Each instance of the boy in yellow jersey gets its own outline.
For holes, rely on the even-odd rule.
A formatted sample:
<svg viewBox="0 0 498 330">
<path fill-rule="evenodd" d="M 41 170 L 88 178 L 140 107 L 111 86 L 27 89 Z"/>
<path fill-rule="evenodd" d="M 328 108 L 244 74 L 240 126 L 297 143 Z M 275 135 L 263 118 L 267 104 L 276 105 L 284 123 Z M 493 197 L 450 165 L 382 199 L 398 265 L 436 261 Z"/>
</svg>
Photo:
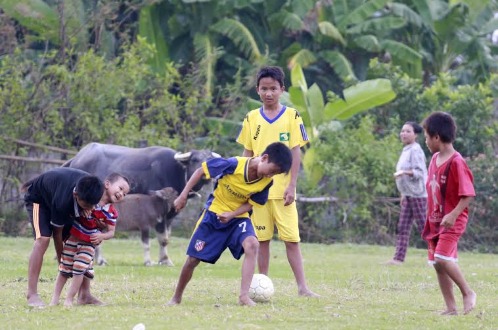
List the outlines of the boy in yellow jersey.
<svg viewBox="0 0 498 330">
<path fill-rule="evenodd" d="M 196 170 L 179 196 L 174 202 L 175 210 L 179 211 L 186 206 L 188 194 L 203 176 L 216 179 L 213 193 L 208 197 L 203 211 L 192 236 L 187 251 L 187 259 L 182 269 L 175 292 L 168 305 L 176 305 L 181 303 L 184 290 L 192 277 L 195 268 L 201 261 L 214 264 L 228 246 L 234 258 L 239 259 L 245 253 L 242 269 L 242 275 L 239 299 L 239 304 L 251 306 L 256 304 L 248 296 L 250 284 L 255 270 L 259 245 L 249 214 L 253 206 L 264 205 L 268 198 L 269 189 L 273 182 L 272 177 L 277 174 L 288 173 L 292 163 L 292 153 L 284 143 L 272 143 L 257 157 L 247 157 L 215 158 L 202 163 L 202 167 Z"/>
<path fill-rule="evenodd" d="M 284 73 L 280 67 L 264 67 L 258 72 L 256 89 L 263 103 L 261 108 L 250 111 L 244 119 L 242 129 L 236 141 L 244 146 L 243 156 L 248 157 L 260 155 L 268 144 L 277 141 L 284 143 L 291 149 L 293 160 L 289 176 L 278 175 L 274 177 L 274 183 L 270 191 L 267 204 L 263 207 L 255 209 L 252 218 L 260 245 L 258 260 L 259 273 L 268 275 L 270 255 L 270 242 L 273 237 L 275 225 L 277 227 L 279 238 L 285 242 L 287 257 L 297 283 L 299 296 L 319 297 L 307 287 L 304 272 L 304 268 L 299 244 L 300 240 L 297 209 L 295 199 L 298 172 L 300 165 L 301 153 L 300 148 L 309 142 L 301 117 L 295 109 L 286 107 L 280 103 L 279 99 L 284 91 Z"/>
</svg>

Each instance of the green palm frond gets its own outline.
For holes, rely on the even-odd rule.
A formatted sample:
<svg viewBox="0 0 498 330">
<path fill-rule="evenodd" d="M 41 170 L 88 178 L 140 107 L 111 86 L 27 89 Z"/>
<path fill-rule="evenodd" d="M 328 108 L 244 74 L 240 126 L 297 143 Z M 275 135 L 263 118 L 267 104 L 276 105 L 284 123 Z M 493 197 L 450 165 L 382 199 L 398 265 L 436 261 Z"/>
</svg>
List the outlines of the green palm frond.
<svg viewBox="0 0 498 330">
<path fill-rule="evenodd" d="M 386 5 L 389 0 L 371 0 L 358 7 L 352 11 L 340 22 L 338 26 L 340 30 L 344 30 L 348 25 L 353 24 L 358 24 L 365 21 L 366 19 L 371 18 L 373 14 L 381 9 Z"/>
<path fill-rule="evenodd" d="M 415 26 L 420 27 L 423 25 L 423 21 L 420 15 L 405 4 L 396 2 L 393 3 L 389 4 L 388 3 L 388 7 L 392 14 L 393 14 L 398 17 L 402 17 L 405 21 Z"/>
<path fill-rule="evenodd" d="M 376 36 L 372 35 L 363 35 L 353 39 L 354 44 L 358 47 L 366 50 L 370 52 L 377 53 L 381 51 L 382 50 L 379 42 Z"/>
<path fill-rule="evenodd" d="M 346 46 L 346 42 L 344 39 L 342 35 L 336 26 L 330 22 L 326 21 L 318 22 L 318 26 L 320 33 L 337 41 L 342 45 Z"/>
<path fill-rule="evenodd" d="M 212 26 L 211 29 L 212 30 L 223 35 L 227 37 L 251 60 L 256 60 L 261 57 L 261 53 L 254 37 L 250 30 L 246 26 L 240 22 L 234 19 L 224 18 Z"/>
<path fill-rule="evenodd" d="M 202 67 L 205 78 L 204 91 L 207 97 L 211 97 L 215 78 L 214 73 L 214 68 L 217 60 L 217 56 L 211 41 L 207 34 L 196 34 L 193 41 L 194 45 L 196 62 L 201 63 L 200 68 Z"/>
<path fill-rule="evenodd" d="M 324 51 L 320 53 L 320 54 L 323 59 L 327 62 L 342 80 L 348 80 L 352 79 L 357 80 L 357 78 L 352 68 L 350 61 L 341 53 L 337 51 Z"/>
<path fill-rule="evenodd" d="M 400 28 L 406 25 L 406 21 L 400 17 L 380 17 L 382 18 L 377 18 L 364 21 L 355 25 L 347 30 L 348 33 L 353 34 L 357 34 L 376 31 L 389 31 Z"/>
<path fill-rule="evenodd" d="M 288 62 L 288 67 L 292 68 L 297 64 L 299 64 L 302 68 L 306 68 L 309 65 L 315 62 L 316 62 L 317 58 L 316 57 L 310 50 L 306 49 L 301 49 L 290 58 Z"/>
</svg>

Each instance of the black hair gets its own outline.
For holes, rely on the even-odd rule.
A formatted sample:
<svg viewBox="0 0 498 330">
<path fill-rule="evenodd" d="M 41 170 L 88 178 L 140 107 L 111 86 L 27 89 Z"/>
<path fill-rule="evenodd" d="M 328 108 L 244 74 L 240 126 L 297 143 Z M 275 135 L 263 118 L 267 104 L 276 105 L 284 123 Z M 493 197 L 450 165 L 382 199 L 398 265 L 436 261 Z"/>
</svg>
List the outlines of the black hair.
<svg viewBox="0 0 498 330">
<path fill-rule="evenodd" d="M 431 137 L 439 136 L 441 142 L 446 143 L 451 143 L 455 140 L 456 136 L 456 124 L 452 116 L 445 112 L 439 112 L 439 111 L 431 114 L 425 119 L 422 125 L 427 134 Z"/>
<path fill-rule="evenodd" d="M 280 87 L 284 87 L 284 83 L 285 75 L 281 67 L 275 66 L 268 66 L 260 69 L 257 75 L 257 85 L 256 85 L 258 88 L 261 79 L 264 78 L 272 78 L 277 81 L 280 85 Z"/>
<path fill-rule="evenodd" d="M 125 176 L 121 174 L 116 172 L 113 172 L 108 175 L 107 175 L 105 180 L 109 181 L 111 184 L 115 182 L 120 178 L 123 178 L 127 183 L 130 187 L 130 182 L 128 178 Z"/>
<path fill-rule="evenodd" d="M 104 191 L 104 185 L 102 181 L 96 176 L 84 176 L 77 182 L 76 187 L 76 192 L 79 198 L 80 199 L 85 202 L 93 205 L 98 204 L 103 195 Z"/>
<path fill-rule="evenodd" d="M 405 125 L 410 125 L 413 129 L 415 134 L 419 134 L 422 133 L 423 129 L 422 126 L 417 123 L 413 121 L 409 121 L 405 122 Z"/>
<path fill-rule="evenodd" d="M 268 163 L 273 163 L 278 166 L 282 173 L 289 173 L 292 163 L 292 154 L 290 149 L 284 144 L 280 142 L 274 142 L 266 147 L 266 148 L 261 155 L 268 154 Z"/>
</svg>

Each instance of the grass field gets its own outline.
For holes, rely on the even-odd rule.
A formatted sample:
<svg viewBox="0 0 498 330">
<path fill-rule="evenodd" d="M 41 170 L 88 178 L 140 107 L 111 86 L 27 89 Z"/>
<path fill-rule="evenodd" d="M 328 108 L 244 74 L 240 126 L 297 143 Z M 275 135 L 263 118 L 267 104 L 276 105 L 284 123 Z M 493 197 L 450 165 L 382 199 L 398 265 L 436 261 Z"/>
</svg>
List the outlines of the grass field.
<svg viewBox="0 0 498 330">
<path fill-rule="evenodd" d="M 143 267 L 142 244 L 136 239 L 114 239 L 105 243 L 105 252 L 109 266 L 96 268 L 96 277 L 92 284 L 93 293 L 109 304 L 105 306 L 78 306 L 68 309 L 60 306 L 37 309 L 27 307 L 25 298 L 27 263 L 32 243 L 32 239 L 0 237 L 0 329 L 132 329 L 137 323 L 143 323 L 147 329 L 498 329 L 498 255 L 460 253 L 460 264 L 469 282 L 478 295 L 476 310 L 470 314 L 451 317 L 438 315 L 443 305 L 434 270 L 425 263 L 426 250 L 410 249 L 405 265 L 398 267 L 379 265 L 392 256 L 393 248 L 376 246 L 303 244 L 302 249 L 309 286 L 323 297 L 316 299 L 298 297 L 295 283 L 286 259 L 283 243 L 276 241 L 272 243 L 272 258 L 270 272 L 276 291 L 271 303 L 263 304 L 250 308 L 237 306 L 241 261 L 235 261 L 227 250 L 216 265 L 200 264 L 185 292 L 183 304 L 172 307 L 164 306 L 172 294 L 182 265 L 185 259 L 186 239 L 173 237 L 169 251 L 175 267 Z M 42 298 L 48 303 L 52 293 L 56 271 L 52 245 L 46 256 L 39 289 Z M 154 241 L 152 255 L 157 259 L 157 243 Z M 462 306 L 459 293 L 456 289 L 460 310 Z"/>
</svg>

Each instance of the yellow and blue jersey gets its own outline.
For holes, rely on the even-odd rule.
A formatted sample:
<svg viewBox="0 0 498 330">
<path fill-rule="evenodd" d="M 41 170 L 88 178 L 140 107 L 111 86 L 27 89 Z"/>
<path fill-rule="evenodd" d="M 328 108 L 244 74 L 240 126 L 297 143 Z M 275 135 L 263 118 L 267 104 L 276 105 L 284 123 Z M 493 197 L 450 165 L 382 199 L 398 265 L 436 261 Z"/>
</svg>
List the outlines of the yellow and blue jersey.
<svg viewBox="0 0 498 330">
<path fill-rule="evenodd" d="M 248 167 L 251 158 L 247 157 L 233 157 L 228 159 L 222 158 L 214 158 L 202 163 L 202 167 L 207 179 L 215 178 L 215 183 L 214 190 L 206 201 L 205 208 L 217 214 L 234 211 L 247 202 L 253 205 L 264 205 L 268 199 L 269 189 L 272 184 L 272 178 L 264 177 L 251 181 L 248 179 Z M 247 212 L 236 217 L 245 219 L 250 215 Z"/>
<path fill-rule="evenodd" d="M 253 152 L 254 156 L 260 156 L 268 145 L 274 142 L 281 142 L 287 145 L 291 149 L 297 146 L 301 147 L 307 144 L 309 141 L 302 119 L 297 110 L 284 106 L 274 119 L 269 119 L 264 113 L 262 107 L 249 112 L 244 119 L 242 128 L 236 141 L 244 146 L 244 148 Z M 269 199 L 282 199 L 285 191 L 290 182 L 290 175 L 280 174 L 273 177 L 274 182 L 269 194 Z"/>
</svg>

